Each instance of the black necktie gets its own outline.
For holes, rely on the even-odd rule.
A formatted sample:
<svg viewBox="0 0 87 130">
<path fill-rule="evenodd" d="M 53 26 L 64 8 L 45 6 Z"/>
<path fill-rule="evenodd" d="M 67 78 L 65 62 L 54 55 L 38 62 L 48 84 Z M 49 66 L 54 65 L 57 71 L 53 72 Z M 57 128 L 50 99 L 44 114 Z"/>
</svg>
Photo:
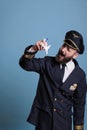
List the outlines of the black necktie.
<svg viewBox="0 0 87 130">
<path fill-rule="evenodd" d="M 64 74 L 65 66 L 65 64 L 62 64 L 61 73 L 60 74 L 61 82 L 62 82 Z"/>
</svg>

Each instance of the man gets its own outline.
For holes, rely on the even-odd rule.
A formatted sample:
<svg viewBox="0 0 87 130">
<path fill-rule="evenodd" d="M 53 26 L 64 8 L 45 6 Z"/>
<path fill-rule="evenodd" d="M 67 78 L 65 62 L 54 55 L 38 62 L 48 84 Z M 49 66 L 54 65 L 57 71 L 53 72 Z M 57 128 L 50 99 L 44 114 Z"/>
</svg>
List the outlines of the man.
<svg viewBox="0 0 87 130">
<path fill-rule="evenodd" d="M 20 59 L 19 63 L 22 68 L 28 71 L 32 71 L 36 72 L 40 75 L 36 94 L 32 107 L 30 114 L 27 120 L 29 122 L 35 125 L 36 126 L 35 130 L 72 130 L 72 119 L 73 121 L 73 129 L 76 130 L 84 130 L 84 116 L 86 97 L 86 77 L 85 73 L 80 67 L 75 58 L 77 58 L 79 54 L 83 54 L 84 50 L 83 38 L 81 34 L 76 31 L 72 30 L 66 33 L 63 45 L 60 48 L 56 56 L 54 57 L 47 56 L 44 58 L 36 58 L 34 57 L 38 50 L 44 50 L 44 48 L 42 45 L 46 46 L 47 42 L 43 40 L 39 41 L 34 45 L 28 46 L 25 50 L 23 55 Z M 62 74 L 63 70 L 64 67 L 64 74 Z"/>
</svg>

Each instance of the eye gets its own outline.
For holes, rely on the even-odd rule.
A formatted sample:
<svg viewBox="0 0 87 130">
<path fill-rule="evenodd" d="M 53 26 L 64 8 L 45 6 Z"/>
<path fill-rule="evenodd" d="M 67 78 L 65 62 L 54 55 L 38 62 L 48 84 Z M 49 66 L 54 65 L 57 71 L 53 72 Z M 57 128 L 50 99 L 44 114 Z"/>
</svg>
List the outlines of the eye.
<svg viewBox="0 0 87 130">
<path fill-rule="evenodd" d="M 70 53 L 71 49 L 69 46 L 68 47 L 67 45 L 67 49 Z"/>
<path fill-rule="evenodd" d="M 65 48 L 66 48 L 70 53 L 71 49 L 68 45 L 64 43 L 62 47 Z"/>
</svg>

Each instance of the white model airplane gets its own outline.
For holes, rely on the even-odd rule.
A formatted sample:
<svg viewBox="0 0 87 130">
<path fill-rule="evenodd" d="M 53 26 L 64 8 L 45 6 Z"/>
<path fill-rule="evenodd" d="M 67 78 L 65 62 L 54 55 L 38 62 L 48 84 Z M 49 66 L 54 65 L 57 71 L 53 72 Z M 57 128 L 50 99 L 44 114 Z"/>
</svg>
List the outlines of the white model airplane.
<svg viewBox="0 0 87 130">
<path fill-rule="evenodd" d="M 48 52 L 49 48 L 52 46 L 50 45 L 46 45 L 42 44 L 42 48 L 43 46 L 44 48 L 47 56 Z M 46 43 L 48 39 L 48 38 L 44 39 L 43 39 Z"/>
</svg>

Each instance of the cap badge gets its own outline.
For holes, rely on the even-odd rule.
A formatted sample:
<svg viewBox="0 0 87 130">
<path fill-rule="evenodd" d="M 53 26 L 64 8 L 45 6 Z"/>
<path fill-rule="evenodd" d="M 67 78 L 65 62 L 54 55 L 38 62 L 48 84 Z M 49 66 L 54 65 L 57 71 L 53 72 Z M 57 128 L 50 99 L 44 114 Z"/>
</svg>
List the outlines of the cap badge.
<svg viewBox="0 0 87 130">
<path fill-rule="evenodd" d="M 73 33 L 73 35 L 75 38 L 79 38 L 79 36 Z"/>
</svg>

